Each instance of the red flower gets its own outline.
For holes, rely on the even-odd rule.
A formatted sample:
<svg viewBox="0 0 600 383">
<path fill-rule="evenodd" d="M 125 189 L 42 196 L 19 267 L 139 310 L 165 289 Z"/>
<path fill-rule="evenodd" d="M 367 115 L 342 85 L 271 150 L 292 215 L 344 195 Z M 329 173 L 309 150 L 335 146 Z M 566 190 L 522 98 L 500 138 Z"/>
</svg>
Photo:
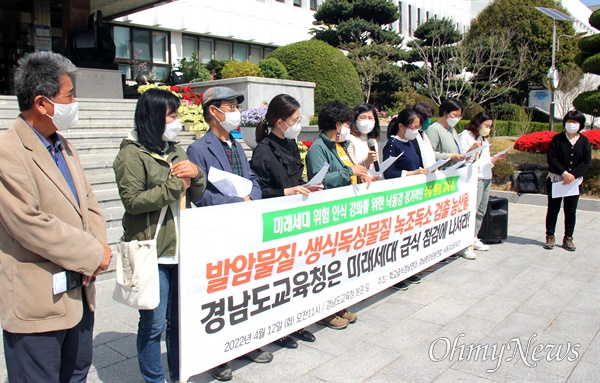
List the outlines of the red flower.
<svg viewBox="0 0 600 383">
<path fill-rule="evenodd" d="M 172 91 L 178 93 L 180 92 L 180 87 L 175 86 L 171 86 L 170 89 Z"/>
<path fill-rule="evenodd" d="M 311 141 L 302 141 L 302 144 L 306 146 L 308 150 L 312 145 L 314 143 Z"/>
<path fill-rule="evenodd" d="M 588 138 L 593 149 L 600 149 L 600 130 L 589 130 L 591 131 L 586 131 L 582 133 L 582 134 Z"/>
<path fill-rule="evenodd" d="M 541 132 L 536 132 L 524 135 L 519 138 L 515 143 L 514 148 L 520 151 L 525 151 L 535 153 L 546 153 L 547 151 L 553 136 L 559 133 L 556 132 L 545 131 Z"/>
</svg>

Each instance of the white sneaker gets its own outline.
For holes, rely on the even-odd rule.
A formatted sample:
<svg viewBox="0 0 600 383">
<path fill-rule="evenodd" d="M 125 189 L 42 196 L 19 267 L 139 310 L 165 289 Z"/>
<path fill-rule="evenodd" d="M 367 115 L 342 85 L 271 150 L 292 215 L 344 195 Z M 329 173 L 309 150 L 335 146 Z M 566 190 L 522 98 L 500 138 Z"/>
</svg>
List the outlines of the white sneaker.
<svg viewBox="0 0 600 383">
<path fill-rule="evenodd" d="M 483 243 L 480 239 L 476 238 L 474 244 L 474 249 L 480 251 L 487 251 L 489 250 L 489 246 Z"/>
<path fill-rule="evenodd" d="M 471 250 L 471 247 L 468 247 L 466 248 L 460 252 L 459 253 L 462 257 L 469 260 L 473 260 L 477 257 L 475 253 Z"/>
</svg>

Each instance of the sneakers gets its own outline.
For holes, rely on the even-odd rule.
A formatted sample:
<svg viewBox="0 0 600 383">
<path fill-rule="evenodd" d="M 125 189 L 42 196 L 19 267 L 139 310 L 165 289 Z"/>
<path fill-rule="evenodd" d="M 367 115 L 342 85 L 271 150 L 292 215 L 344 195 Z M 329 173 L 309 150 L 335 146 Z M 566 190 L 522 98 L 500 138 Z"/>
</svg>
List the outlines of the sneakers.
<svg viewBox="0 0 600 383">
<path fill-rule="evenodd" d="M 248 353 L 242 356 L 244 357 L 251 360 L 256 363 L 268 363 L 272 361 L 273 359 L 273 354 L 267 351 L 266 351 L 259 348 L 255 350 Z"/>
<path fill-rule="evenodd" d="M 563 239 L 563 243 L 562 246 L 565 250 L 570 251 L 572 252 L 576 250 L 576 248 L 573 242 L 573 237 L 569 237 L 565 236 Z"/>
<path fill-rule="evenodd" d="M 336 314 L 340 317 L 348 321 L 348 323 L 355 323 L 357 320 L 357 315 L 345 309 L 340 311 Z"/>
<path fill-rule="evenodd" d="M 489 250 L 489 246 L 483 243 L 479 238 L 475 238 L 474 246 L 474 250 L 483 251 L 487 251 Z"/>
<path fill-rule="evenodd" d="M 468 247 L 466 248 L 460 252 L 459 253 L 462 257 L 469 260 L 473 260 L 477 257 L 475 253 L 471 250 L 471 247 Z"/>
<path fill-rule="evenodd" d="M 397 290 L 404 291 L 408 289 L 408 285 L 406 282 L 402 281 L 398 283 L 397 283 L 390 287 Z"/>
<path fill-rule="evenodd" d="M 232 374 L 232 370 L 229 364 L 228 363 L 224 363 L 224 364 L 217 366 L 210 370 L 211 375 L 216 379 L 220 381 L 227 381 L 232 380 L 233 376 Z"/>
<path fill-rule="evenodd" d="M 421 282 L 421 278 L 417 275 L 416 274 L 412 276 L 408 278 L 407 278 L 411 283 L 418 284 Z"/>
<path fill-rule="evenodd" d="M 345 329 L 348 325 L 348 320 L 340 317 L 336 314 L 327 317 L 319 321 L 318 323 L 333 329 L 342 330 L 340 329 Z"/>
<path fill-rule="evenodd" d="M 548 236 L 547 234 L 546 238 L 546 242 L 543 247 L 545 249 L 551 250 L 554 248 L 555 244 L 555 237 L 553 236 Z"/>
</svg>

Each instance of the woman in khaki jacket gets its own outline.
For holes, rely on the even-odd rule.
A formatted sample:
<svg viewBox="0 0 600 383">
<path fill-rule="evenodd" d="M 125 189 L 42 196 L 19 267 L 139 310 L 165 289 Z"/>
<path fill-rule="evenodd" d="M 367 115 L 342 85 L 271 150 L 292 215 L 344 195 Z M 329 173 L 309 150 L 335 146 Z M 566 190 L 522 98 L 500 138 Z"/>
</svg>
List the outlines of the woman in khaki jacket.
<svg viewBox="0 0 600 383">
<path fill-rule="evenodd" d="M 189 161 L 185 151 L 174 142 L 181 129 L 181 124 L 178 119 L 179 98 L 167 90 L 151 89 L 141 95 L 135 111 L 135 128 L 123 142 L 113 165 L 121 199 L 125 208 L 123 223 L 125 241 L 153 239 L 160 211 L 164 206 L 168 206 L 164 221 L 157 236 L 157 253 L 159 258 L 160 302 L 157 308 L 150 310 L 139 310 L 140 318 L 137 337 L 138 362 L 144 382 L 164 382 L 165 378 L 161 358 L 160 338 L 166 326 L 167 361 L 172 382 L 178 380 L 179 369 L 178 314 L 178 226 L 179 200 L 186 194 L 188 202 L 201 198 L 206 186 L 204 174 L 200 168 Z"/>
</svg>

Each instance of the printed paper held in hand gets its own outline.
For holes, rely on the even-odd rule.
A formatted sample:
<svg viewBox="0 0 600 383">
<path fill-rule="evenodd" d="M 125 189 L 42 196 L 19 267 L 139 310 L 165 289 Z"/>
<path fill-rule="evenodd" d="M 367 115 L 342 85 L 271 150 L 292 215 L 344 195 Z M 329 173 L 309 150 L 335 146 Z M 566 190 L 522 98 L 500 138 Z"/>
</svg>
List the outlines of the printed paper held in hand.
<svg viewBox="0 0 600 383">
<path fill-rule="evenodd" d="M 300 186 L 306 187 L 311 186 L 316 186 L 322 184 L 324 178 L 330 166 L 328 163 L 325 163 L 321 170 L 316 174 L 315 174 L 311 180 L 305 184 Z"/>
<path fill-rule="evenodd" d="M 394 157 L 390 157 L 381 163 L 379 164 L 380 170 L 379 172 L 375 171 L 375 169 L 371 167 L 368 171 L 368 174 L 374 177 L 376 177 L 381 176 L 386 169 L 394 163 L 400 157 L 405 153 L 403 152 L 398 155 L 398 156 Z"/>
<path fill-rule="evenodd" d="M 579 195 L 579 186 L 584 180 L 580 177 L 569 183 L 571 184 L 564 185 L 562 181 L 552 183 L 552 198 L 558 198 L 570 196 Z"/>
<path fill-rule="evenodd" d="M 481 146 L 466 153 L 464 155 L 465 158 L 468 158 L 484 150 L 485 148 L 489 147 L 489 144 L 486 142 L 484 142 Z"/>
<path fill-rule="evenodd" d="M 212 183 L 222 194 L 232 197 L 244 197 L 250 195 L 252 188 L 252 182 L 247 179 L 231 173 L 220 170 L 211 166 L 208 175 L 208 181 Z"/>
<path fill-rule="evenodd" d="M 427 169 L 430 174 L 432 173 L 440 167 L 442 166 L 450 160 L 448 157 L 447 159 L 443 159 L 439 160 L 435 163 L 429 167 Z"/>
<path fill-rule="evenodd" d="M 510 146 L 504 150 L 500 152 L 493 155 L 493 157 L 497 157 L 501 155 L 505 154 L 512 148 L 514 147 L 512 145 Z"/>
<path fill-rule="evenodd" d="M 459 168 L 464 164 L 465 164 L 466 160 L 461 160 L 455 164 L 445 169 L 446 170 L 455 170 Z"/>
</svg>

